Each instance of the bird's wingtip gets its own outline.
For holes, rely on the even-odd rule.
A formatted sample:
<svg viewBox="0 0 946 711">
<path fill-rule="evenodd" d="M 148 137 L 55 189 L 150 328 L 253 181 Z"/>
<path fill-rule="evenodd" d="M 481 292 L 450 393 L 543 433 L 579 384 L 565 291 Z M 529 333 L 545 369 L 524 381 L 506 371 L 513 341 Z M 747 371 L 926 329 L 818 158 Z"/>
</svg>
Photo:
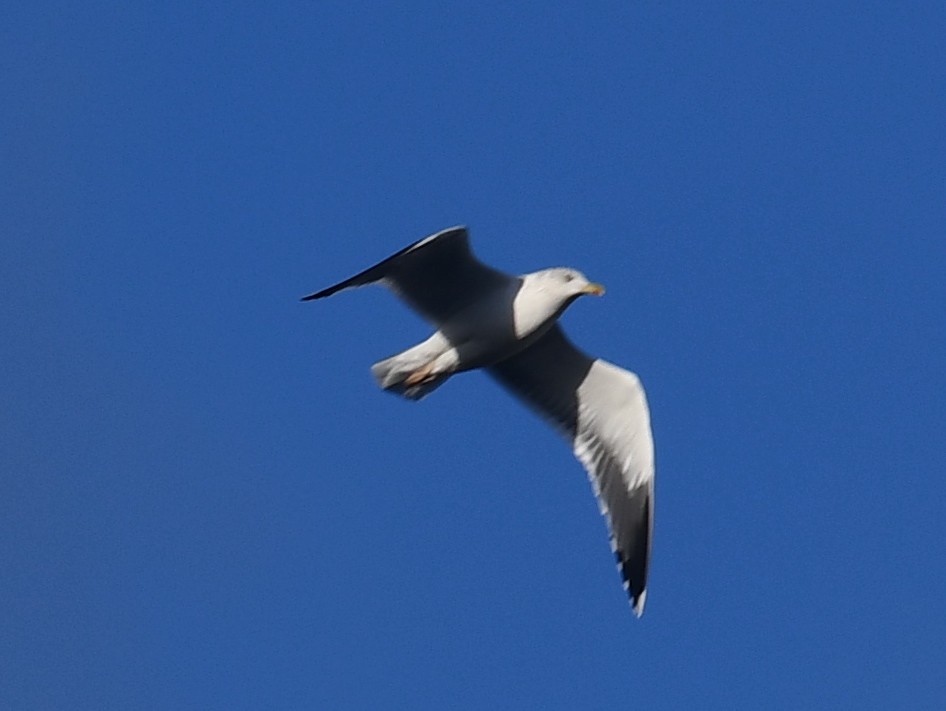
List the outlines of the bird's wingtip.
<svg viewBox="0 0 946 711">
<path fill-rule="evenodd" d="M 632 608 L 635 615 L 638 618 L 642 617 L 646 599 L 646 589 L 632 600 Z"/>
<path fill-rule="evenodd" d="M 309 294 L 300 298 L 300 301 L 309 301 L 323 298 L 333 294 L 345 287 L 344 285 L 336 285 L 336 286 L 327 288 L 317 292 Z"/>
</svg>

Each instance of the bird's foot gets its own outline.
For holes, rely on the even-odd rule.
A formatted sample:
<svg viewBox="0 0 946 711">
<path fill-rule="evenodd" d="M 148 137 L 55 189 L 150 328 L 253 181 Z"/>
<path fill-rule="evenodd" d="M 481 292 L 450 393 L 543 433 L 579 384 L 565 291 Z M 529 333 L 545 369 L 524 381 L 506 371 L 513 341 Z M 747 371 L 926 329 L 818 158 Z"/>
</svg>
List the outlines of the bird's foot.
<svg viewBox="0 0 946 711">
<path fill-rule="evenodd" d="M 431 381 L 436 377 L 432 372 L 434 368 L 435 361 L 431 361 L 409 375 L 404 381 L 405 386 L 410 387 Z"/>
</svg>

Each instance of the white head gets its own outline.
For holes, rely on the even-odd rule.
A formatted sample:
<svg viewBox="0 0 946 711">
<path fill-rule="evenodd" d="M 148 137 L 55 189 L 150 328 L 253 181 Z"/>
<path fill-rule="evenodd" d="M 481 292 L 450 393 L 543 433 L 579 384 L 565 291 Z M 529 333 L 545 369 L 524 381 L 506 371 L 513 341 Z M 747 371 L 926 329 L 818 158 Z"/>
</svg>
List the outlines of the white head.
<svg viewBox="0 0 946 711">
<path fill-rule="evenodd" d="M 540 333 L 558 318 L 571 303 L 580 296 L 585 294 L 600 295 L 604 293 L 603 286 L 588 281 L 586 277 L 576 270 L 568 268 L 554 268 L 523 275 L 521 287 L 517 293 L 513 306 L 516 333 L 519 339 L 536 332 Z"/>
<path fill-rule="evenodd" d="M 569 303 L 579 296 L 587 294 L 599 296 L 604 294 L 604 287 L 599 284 L 591 282 L 579 271 L 569 268 L 551 268 L 530 274 L 528 277 L 531 282 L 530 287 L 534 289 L 543 291 L 560 296 L 564 303 Z"/>
</svg>

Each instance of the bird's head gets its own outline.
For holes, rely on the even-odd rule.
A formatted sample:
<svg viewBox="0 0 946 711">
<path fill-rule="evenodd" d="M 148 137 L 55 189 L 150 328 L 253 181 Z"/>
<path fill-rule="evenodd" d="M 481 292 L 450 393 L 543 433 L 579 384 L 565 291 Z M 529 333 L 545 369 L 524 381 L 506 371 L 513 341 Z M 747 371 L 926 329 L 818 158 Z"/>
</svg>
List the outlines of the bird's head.
<svg viewBox="0 0 946 711">
<path fill-rule="evenodd" d="M 605 292 L 604 287 L 600 284 L 589 281 L 586 276 L 577 270 L 570 268 L 552 268 L 537 273 L 538 280 L 543 289 L 561 295 L 563 299 L 570 301 L 582 295 L 589 295 L 602 296 Z"/>
</svg>

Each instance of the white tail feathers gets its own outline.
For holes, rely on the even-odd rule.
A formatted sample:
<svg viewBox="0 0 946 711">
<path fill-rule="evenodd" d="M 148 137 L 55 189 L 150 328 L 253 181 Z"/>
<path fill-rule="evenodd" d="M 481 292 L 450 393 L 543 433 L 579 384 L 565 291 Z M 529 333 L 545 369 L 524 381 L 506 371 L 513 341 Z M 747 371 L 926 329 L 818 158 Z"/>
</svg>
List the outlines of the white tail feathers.
<svg viewBox="0 0 946 711">
<path fill-rule="evenodd" d="M 404 382 L 417 370 L 416 364 L 402 359 L 403 354 L 379 362 L 373 365 L 371 369 L 373 375 L 381 388 L 385 390 L 412 400 L 420 400 L 442 384 L 447 379 L 448 375 L 441 375 L 415 384 L 409 385 Z"/>
<path fill-rule="evenodd" d="M 453 352 L 445 352 L 443 339 L 437 333 L 432 338 L 405 351 L 374 364 L 370 370 L 381 388 L 412 400 L 418 400 L 424 397 L 441 385 L 451 374 L 450 370 L 442 367 L 452 360 Z M 431 370 L 435 365 L 437 370 Z"/>
</svg>

